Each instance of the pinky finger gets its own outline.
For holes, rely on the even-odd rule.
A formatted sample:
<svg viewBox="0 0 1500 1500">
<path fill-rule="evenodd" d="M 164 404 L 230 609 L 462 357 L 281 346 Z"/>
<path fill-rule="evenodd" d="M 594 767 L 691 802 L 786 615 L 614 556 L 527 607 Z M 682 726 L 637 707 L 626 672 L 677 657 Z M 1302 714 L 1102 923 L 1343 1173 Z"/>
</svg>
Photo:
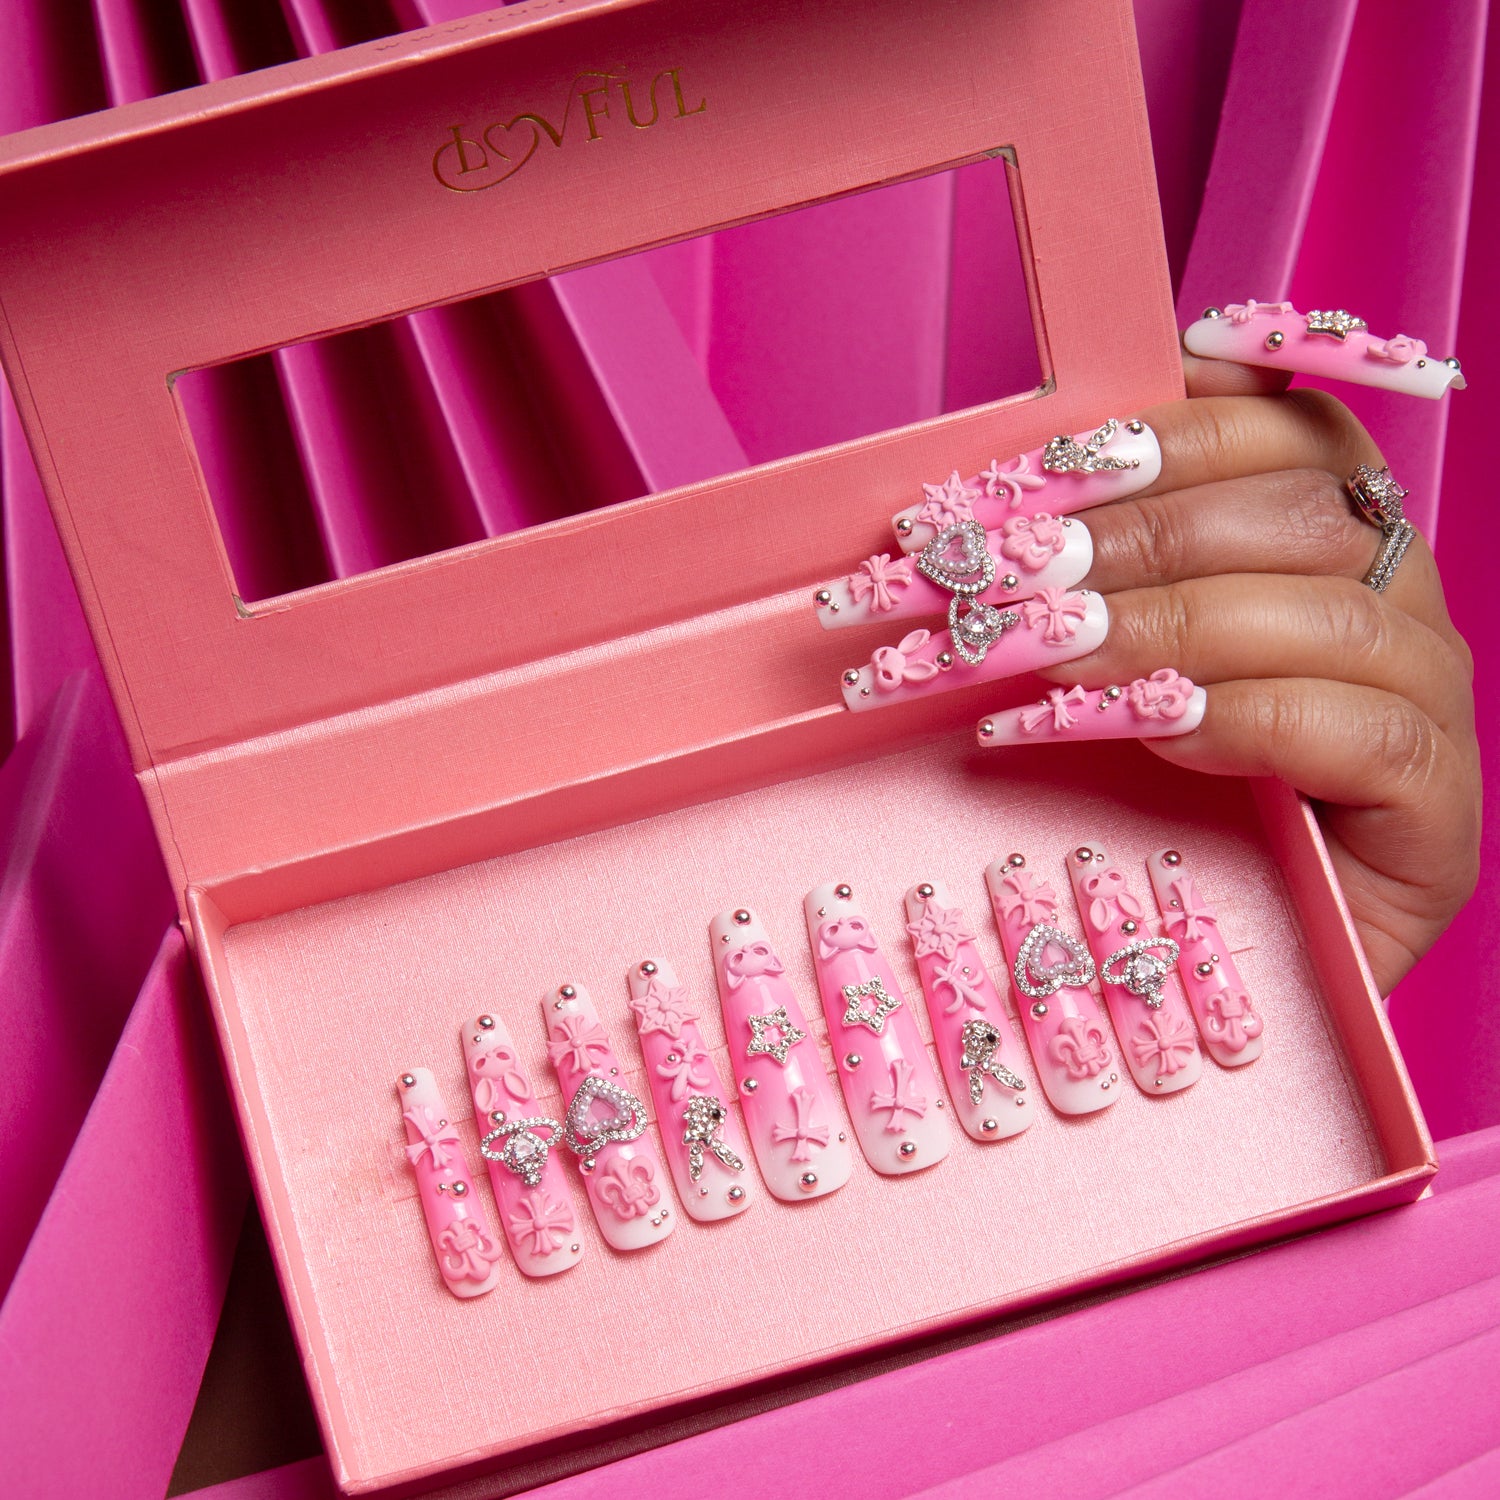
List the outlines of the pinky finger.
<svg viewBox="0 0 1500 1500">
<path fill-rule="evenodd" d="M 1477 876 L 1479 800 L 1476 767 L 1425 713 L 1403 697 L 1381 690 L 1321 679 L 1272 679 L 1214 684 L 1199 731 L 1184 737 L 1151 741 L 1150 750 L 1176 765 L 1212 774 L 1279 777 L 1319 804 L 1335 866 L 1381 990 L 1387 992 L 1434 940 L 1472 890 Z"/>
</svg>

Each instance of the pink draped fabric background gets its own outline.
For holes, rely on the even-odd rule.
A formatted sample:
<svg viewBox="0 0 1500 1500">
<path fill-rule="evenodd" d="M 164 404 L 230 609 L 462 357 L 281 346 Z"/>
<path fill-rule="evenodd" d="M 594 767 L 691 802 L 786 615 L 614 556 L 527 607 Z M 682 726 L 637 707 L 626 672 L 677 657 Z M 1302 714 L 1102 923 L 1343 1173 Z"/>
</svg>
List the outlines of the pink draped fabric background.
<svg viewBox="0 0 1500 1500">
<path fill-rule="evenodd" d="M 751 1493 L 994 1494 L 1014 1483 L 1067 1494 L 1299 1492 L 1315 1472 L 1327 1494 L 1492 1494 L 1500 1490 L 1500 1294 L 1500 1033 L 1489 939 L 1500 923 L 1491 816 L 1480 892 L 1391 1001 L 1391 1014 L 1444 1162 L 1436 1195 L 1417 1205 L 826 1390 L 646 1452 L 618 1434 L 591 1456 L 609 1466 L 555 1482 L 558 1494 L 691 1494 L 720 1474 Z M 154 1496 L 166 1491 L 199 1389 L 246 1204 L 246 1184 L 204 1014 L 151 830 L 8 393 L 0 399 L 7 691 L 1 694 L 0 1024 L 10 1046 L 0 1120 L 0 1464 L 16 1494 Z M 1500 746 L 1500 673 L 1492 624 L 1486 421 L 1500 383 L 1500 306 L 1488 243 L 1500 226 L 1500 111 L 1484 0 L 1412 7 L 1389 0 L 1136 0 L 1167 238 L 1184 322 L 1207 303 L 1251 296 L 1348 306 L 1463 357 L 1471 390 L 1440 406 L 1345 391 L 1415 495 L 1413 515 L 1436 540 L 1455 618 L 1475 649 L 1481 744 Z M 536 494 L 561 508 L 626 497 L 757 460 L 774 441 L 817 442 L 792 401 L 753 420 L 730 395 L 755 376 L 711 349 L 710 327 L 776 297 L 775 259 L 795 232 L 765 225 L 713 257 L 679 246 L 646 282 L 639 267 L 606 267 L 493 301 L 483 325 L 453 308 L 282 355 L 197 387 L 192 417 L 242 578 L 271 591 L 545 519 Z M 0 133 L 479 10 L 461 0 L 0 0 Z M 958 236 L 940 264 L 913 272 L 898 338 L 916 340 L 934 275 L 951 277 L 955 299 L 978 278 Z M 233 518 L 290 486 L 308 496 L 275 556 Z M 607 310 L 625 305 L 656 325 L 660 383 L 647 393 L 629 380 L 629 339 Z M 319 1459 L 224 1485 L 235 1497 L 331 1494 Z M 552 442 L 495 425 L 525 359 Z M 408 420 L 394 435 L 359 420 L 360 381 L 382 366 Z M 425 462 L 435 501 L 418 524 L 393 476 Z M 912 372 L 908 403 L 969 378 L 953 365 Z M 556 1473 L 540 1463 L 507 1479 L 508 1493 Z"/>
</svg>

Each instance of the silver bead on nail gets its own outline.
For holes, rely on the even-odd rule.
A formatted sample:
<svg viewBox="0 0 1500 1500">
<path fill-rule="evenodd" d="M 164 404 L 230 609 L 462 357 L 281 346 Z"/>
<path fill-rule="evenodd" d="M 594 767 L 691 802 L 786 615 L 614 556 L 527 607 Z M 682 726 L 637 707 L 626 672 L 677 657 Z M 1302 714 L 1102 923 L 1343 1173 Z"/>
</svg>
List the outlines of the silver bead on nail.
<svg viewBox="0 0 1500 1500">
<path fill-rule="evenodd" d="M 758 1080 L 754 1078 L 747 1078 L 742 1081 L 741 1087 L 743 1092 L 748 1093 L 754 1093 L 758 1088 Z"/>
<path fill-rule="evenodd" d="M 852 888 L 847 884 L 840 884 L 835 887 L 834 894 L 838 899 L 848 901 L 852 896 Z"/>
<path fill-rule="evenodd" d="M 1139 435 L 1145 431 L 1145 424 L 1138 419 L 1133 419 L 1126 424 L 1127 430 L 1134 435 Z"/>
<path fill-rule="evenodd" d="M 730 1188 L 727 1193 L 728 1202 L 736 1203 L 743 1201 L 745 1194 L 745 1190 L 741 1187 L 736 1185 Z"/>
<path fill-rule="evenodd" d="M 1206 320 L 1219 319 L 1222 315 L 1222 310 L 1216 306 L 1210 306 L 1205 308 L 1202 314 L 1202 318 Z"/>
<path fill-rule="evenodd" d="M 1026 862 L 1024 855 L 1018 852 L 1013 852 L 1007 858 L 1006 863 L 1010 868 L 1015 869 L 1024 867 Z"/>
<path fill-rule="evenodd" d="M 752 919 L 751 912 L 747 909 L 738 909 L 733 912 L 732 917 L 733 921 L 739 925 L 747 925 Z"/>
<path fill-rule="evenodd" d="M 909 518 L 903 518 L 896 522 L 895 528 L 898 533 L 903 536 L 910 535 L 913 528 L 913 524 Z"/>
<path fill-rule="evenodd" d="M 487 1030 L 493 1029 L 496 1023 L 492 1015 L 485 1014 L 478 1017 L 477 1023 L 482 1029 Z"/>
<path fill-rule="evenodd" d="M 654 961 L 646 960 L 641 963 L 639 967 L 639 971 L 642 976 L 649 977 L 658 972 L 658 967 Z"/>
<path fill-rule="evenodd" d="M 1138 924 L 1132 919 L 1128 919 L 1121 924 L 1121 932 L 1127 936 L 1132 936 L 1138 929 Z"/>
<path fill-rule="evenodd" d="M 577 990 L 572 984 L 564 984 L 559 989 L 558 993 L 562 999 L 568 1000 L 576 998 Z"/>
<path fill-rule="evenodd" d="M 1041 1001 L 1036 1001 L 1030 1008 L 1031 1015 L 1036 1019 L 1043 1019 L 1049 1012 L 1049 1008 L 1045 1002 Z"/>
<path fill-rule="evenodd" d="M 1212 975 L 1213 971 L 1213 965 L 1207 961 L 1195 964 L 1195 974 L 1201 977 L 1206 978 Z"/>
<path fill-rule="evenodd" d="M 842 675 L 842 680 L 846 686 L 855 686 L 859 681 L 859 670 L 852 668 L 846 670 Z"/>
<path fill-rule="evenodd" d="M 998 1121 L 992 1117 L 987 1117 L 981 1121 L 980 1128 L 983 1133 L 992 1134 L 998 1130 Z"/>
<path fill-rule="evenodd" d="M 924 900 L 929 899 L 934 895 L 934 887 L 928 883 L 923 883 L 917 887 L 917 894 Z"/>
<path fill-rule="evenodd" d="M 803 1192 L 811 1192 L 817 1187 L 819 1179 L 815 1172 L 809 1171 L 803 1173 L 799 1179 L 799 1186 Z"/>
<path fill-rule="evenodd" d="M 1270 350 L 1276 350 L 1282 347 L 1284 343 L 1284 334 L 1278 330 L 1273 330 L 1265 339 L 1265 347 Z"/>
<path fill-rule="evenodd" d="M 1175 867 L 1181 863 L 1182 857 L 1178 851 L 1174 850 L 1168 850 L 1162 856 L 1162 862 L 1168 866 Z"/>
<path fill-rule="evenodd" d="M 829 604 L 832 598 L 831 593 L 825 589 L 819 589 L 815 595 L 815 604 L 821 607 Z"/>
<path fill-rule="evenodd" d="M 899 1155 L 904 1158 L 910 1158 L 914 1156 L 918 1149 L 916 1144 L 911 1141 L 906 1141 L 901 1144 L 899 1148 Z"/>
<path fill-rule="evenodd" d="M 1019 581 L 1016 575 L 1012 574 L 1005 574 L 1000 581 L 1002 590 L 1008 592 L 1013 592 L 1019 587 Z"/>
<path fill-rule="evenodd" d="M 984 719 L 978 726 L 978 734 L 980 738 L 985 739 L 992 738 L 995 732 L 995 727 L 992 720 Z"/>
<path fill-rule="evenodd" d="M 938 654 L 936 658 L 936 663 L 940 669 L 946 670 L 952 666 L 954 658 L 951 653 L 945 651 Z"/>
<path fill-rule="evenodd" d="M 844 1056 L 844 1064 L 846 1068 L 851 1071 L 858 1069 L 862 1063 L 862 1055 L 855 1052 L 850 1052 Z"/>
<path fill-rule="evenodd" d="M 414 1087 L 416 1080 L 413 1074 L 408 1073 L 401 1076 L 399 1080 L 402 1086 L 408 1089 Z"/>
</svg>

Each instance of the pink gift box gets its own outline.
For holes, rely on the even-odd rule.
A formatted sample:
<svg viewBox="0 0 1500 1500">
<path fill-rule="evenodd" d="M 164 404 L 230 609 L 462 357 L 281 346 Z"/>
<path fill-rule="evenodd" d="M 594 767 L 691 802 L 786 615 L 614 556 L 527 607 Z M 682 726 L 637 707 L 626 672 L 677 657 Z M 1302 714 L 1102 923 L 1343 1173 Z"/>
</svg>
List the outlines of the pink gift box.
<svg viewBox="0 0 1500 1500">
<path fill-rule="evenodd" d="M 1056 1296 L 1417 1196 L 1436 1164 L 1310 814 L 1286 790 L 1187 779 L 1140 752 L 985 760 L 957 735 L 994 696 L 962 691 L 853 719 L 837 702 L 848 645 L 819 631 L 808 594 L 832 558 L 858 557 L 918 482 L 1181 392 L 1128 9 L 1112 0 L 1015 7 L 957 4 L 937 31 L 903 4 L 724 5 L 709 24 L 684 0 L 603 0 L 505 13 L 16 137 L 0 155 L 1 348 L 206 979 L 248 1157 L 337 1479 L 349 1491 L 435 1479 L 581 1434 L 670 1412 Z M 920 990 L 900 942 L 900 892 L 930 870 L 981 912 L 980 870 L 1012 846 L 1054 863 L 1084 835 L 1137 862 L 1164 838 L 1191 850 L 1267 1019 L 1267 1058 L 1167 1102 L 1128 1096 L 1097 1120 L 1045 1120 L 1003 1147 L 956 1141 L 950 1160 L 895 1186 L 862 1169 L 835 1198 L 679 1231 L 648 1258 L 617 1258 L 592 1239 L 580 1268 L 540 1289 L 513 1280 L 471 1308 L 437 1285 L 399 1145 L 391 1081 L 407 1065 L 432 1065 L 449 1100 L 465 1097 L 455 1024 L 480 1008 L 501 1013 L 540 1078 L 535 997 L 566 973 L 618 994 L 612 1029 L 624 1036 L 622 969 L 645 946 L 669 955 L 697 994 L 713 993 L 704 932 L 711 911 L 744 900 L 794 949 L 801 893 L 828 877 L 855 880 L 909 994 Z M 215 524 L 174 376 L 773 212 L 993 155 L 1009 152 L 1046 380 L 1023 396 L 694 484 L 620 506 L 252 604 Z M 630 275 L 615 267 L 560 298 L 603 368 L 629 347 Z M 602 63 L 670 96 L 651 128 L 589 127 L 585 80 Z M 574 133 L 501 181 L 483 127 L 527 109 L 571 119 Z M 657 419 L 703 433 L 702 465 L 735 461 L 725 433 L 692 418 L 698 391 L 680 360 Z M 283 376 L 317 423 L 318 360 L 284 356 Z M 1078 161 L 1108 162 L 1107 190 L 1080 191 Z M 1069 86 L 1084 34 L 1094 63 L 1089 91 Z M 1006 88 L 974 87 L 959 60 L 976 57 Z M 435 361 L 452 345 L 412 332 L 412 357 Z M 799 951 L 792 980 L 810 998 L 811 966 Z"/>
</svg>

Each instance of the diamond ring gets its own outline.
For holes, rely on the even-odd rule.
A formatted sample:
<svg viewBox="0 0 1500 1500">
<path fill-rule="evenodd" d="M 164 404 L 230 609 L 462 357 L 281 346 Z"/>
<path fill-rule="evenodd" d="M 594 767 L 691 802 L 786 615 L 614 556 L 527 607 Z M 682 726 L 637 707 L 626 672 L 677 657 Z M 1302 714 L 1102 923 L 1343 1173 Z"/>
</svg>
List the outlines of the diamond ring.
<svg viewBox="0 0 1500 1500">
<path fill-rule="evenodd" d="M 1415 527 L 1405 519 L 1403 503 L 1409 492 L 1394 479 L 1388 467 L 1377 468 L 1360 464 L 1346 482 L 1346 488 L 1360 515 L 1382 531 L 1383 543 L 1375 562 L 1362 582 L 1376 592 L 1383 592 L 1393 577 L 1412 540 L 1417 534 Z"/>
</svg>

